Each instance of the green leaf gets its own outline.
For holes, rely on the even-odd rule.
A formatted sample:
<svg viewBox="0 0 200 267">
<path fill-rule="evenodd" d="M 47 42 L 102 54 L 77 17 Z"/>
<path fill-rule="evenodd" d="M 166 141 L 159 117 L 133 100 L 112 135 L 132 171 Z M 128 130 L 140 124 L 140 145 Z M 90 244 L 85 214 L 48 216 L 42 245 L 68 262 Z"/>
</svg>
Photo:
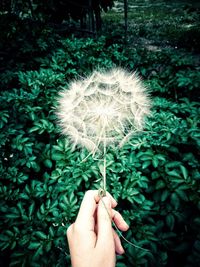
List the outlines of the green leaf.
<svg viewBox="0 0 200 267">
<path fill-rule="evenodd" d="M 153 180 L 156 179 L 157 179 L 161 176 L 160 175 L 158 171 L 153 171 L 152 173 L 151 171 L 151 176 Z"/>
<path fill-rule="evenodd" d="M 51 175 L 52 180 L 53 179 L 57 179 L 61 177 L 62 175 L 62 170 L 61 169 L 57 169 L 53 171 Z"/>
<path fill-rule="evenodd" d="M 145 201 L 145 197 L 141 194 L 137 194 L 139 195 L 134 195 L 130 198 L 134 198 L 133 199 L 136 203 L 141 204 Z"/>
<path fill-rule="evenodd" d="M 65 155 L 63 153 L 57 152 L 52 153 L 52 157 L 51 155 L 52 160 L 59 161 L 65 158 Z"/>
<path fill-rule="evenodd" d="M 47 239 L 47 235 L 40 231 L 36 231 L 35 234 L 35 236 L 40 237 L 38 238 L 45 240 L 43 239 Z"/>
<path fill-rule="evenodd" d="M 41 244 L 38 242 L 31 242 L 29 246 L 27 247 L 32 250 L 33 249 L 34 250 L 38 248 Z"/>
<path fill-rule="evenodd" d="M 180 169 L 183 175 L 184 179 L 187 179 L 188 177 L 188 172 L 186 168 L 182 165 L 181 164 Z"/>
<path fill-rule="evenodd" d="M 6 235 L 1 234 L 0 237 L 0 241 L 4 242 L 8 242 L 10 239 L 11 238 Z"/>
<path fill-rule="evenodd" d="M 167 225 L 170 229 L 172 231 L 174 227 L 175 220 L 173 215 L 172 214 L 168 214 L 166 217 L 166 223 Z"/>
<path fill-rule="evenodd" d="M 179 208 L 180 204 L 180 200 L 177 194 L 174 192 L 173 194 L 172 192 L 171 198 L 171 202 L 173 206 L 174 206 L 176 210 Z"/>
<path fill-rule="evenodd" d="M 52 245 L 52 241 L 50 241 L 46 244 L 45 249 L 45 251 L 48 252 L 51 250 Z"/>
<path fill-rule="evenodd" d="M 50 227 L 49 229 L 49 233 L 51 237 L 54 237 L 54 232 L 53 227 Z"/>
<path fill-rule="evenodd" d="M 44 159 L 44 163 L 45 167 L 50 168 L 52 168 L 52 164 L 53 165 L 51 160 L 50 159 L 46 159 L 45 161 Z"/>
<path fill-rule="evenodd" d="M 152 162 L 152 166 L 153 164 L 154 168 L 157 168 L 159 164 L 159 161 L 157 157 L 153 157 Z"/>
<path fill-rule="evenodd" d="M 175 170 L 171 170 L 173 171 L 166 171 L 166 173 L 170 176 L 174 177 L 181 178 L 180 174 Z"/>
<path fill-rule="evenodd" d="M 170 194 L 168 190 L 167 189 L 163 191 L 161 197 L 161 201 L 164 202 L 165 202 L 168 197 Z"/>
<path fill-rule="evenodd" d="M 145 161 L 142 165 L 142 169 L 145 169 L 151 165 L 151 161 Z"/>
<path fill-rule="evenodd" d="M 20 217 L 20 214 L 10 213 L 11 214 L 6 214 L 5 217 L 9 219 L 16 219 Z"/>
<path fill-rule="evenodd" d="M 40 259 L 38 258 L 42 255 L 43 251 L 43 247 L 40 245 L 37 250 L 34 254 L 33 256 L 33 260 L 35 260 Z"/>
<path fill-rule="evenodd" d="M 188 201 L 188 197 L 185 192 L 186 191 L 183 191 L 178 188 L 176 191 L 177 194 L 182 200 L 187 201 Z"/>
<path fill-rule="evenodd" d="M 29 208 L 29 216 L 30 218 L 33 214 L 33 212 L 35 208 L 35 203 L 33 202 Z"/>
<path fill-rule="evenodd" d="M 156 183 L 155 189 L 156 187 L 157 191 L 159 189 L 165 188 L 166 186 L 165 182 L 162 180 L 158 180 Z"/>
<path fill-rule="evenodd" d="M 35 131 L 37 131 L 41 128 L 38 126 L 33 126 L 30 130 L 29 128 L 29 133 L 31 133 Z"/>
<path fill-rule="evenodd" d="M 16 246 L 17 242 L 14 240 L 11 244 L 10 249 L 13 250 Z"/>
</svg>

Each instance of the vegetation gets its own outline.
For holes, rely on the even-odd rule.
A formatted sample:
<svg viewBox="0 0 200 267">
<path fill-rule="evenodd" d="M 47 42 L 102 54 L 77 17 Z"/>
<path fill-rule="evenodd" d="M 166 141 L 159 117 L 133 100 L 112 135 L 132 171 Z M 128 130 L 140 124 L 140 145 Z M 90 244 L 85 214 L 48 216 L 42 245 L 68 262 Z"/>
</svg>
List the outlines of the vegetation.
<svg viewBox="0 0 200 267">
<path fill-rule="evenodd" d="M 0 95 L 1 106 L 0 111 L 0 219 L 0 266 L 69 266 L 70 262 L 65 234 L 67 227 L 74 221 L 85 190 L 98 188 L 100 174 L 98 162 L 89 157 L 86 162 L 82 162 L 89 152 L 80 148 L 73 150 L 69 140 L 62 136 L 56 122 L 55 111 L 58 92 L 76 77 L 86 75 L 96 68 L 109 68 L 115 66 L 120 66 L 139 73 L 151 91 L 153 103 L 152 116 L 147 120 L 145 131 L 134 138 L 120 150 L 108 150 L 108 181 L 109 191 L 119 202 L 118 208 L 130 225 L 130 229 L 125 235 L 128 240 L 149 250 L 149 252 L 137 249 L 124 242 L 126 254 L 118 258 L 117 267 L 134 266 L 177 266 L 194 267 L 200 264 L 200 197 L 199 144 L 200 132 L 199 128 L 200 110 L 197 91 L 200 87 L 199 28 L 199 6 L 180 3 L 173 5 L 168 1 L 166 7 L 159 7 L 150 2 L 138 8 L 129 7 L 127 40 L 125 45 L 123 26 L 123 12 L 115 8 L 103 16 L 104 25 L 103 34 L 95 38 L 87 36 L 81 38 L 79 33 L 60 32 L 49 24 L 40 23 L 13 16 L 0 15 L 1 25 L 6 25 L 6 30 L 0 32 L 2 41 L 0 59 L 1 64 Z M 130 1 L 131 6 L 136 2 Z"/>
</svg>

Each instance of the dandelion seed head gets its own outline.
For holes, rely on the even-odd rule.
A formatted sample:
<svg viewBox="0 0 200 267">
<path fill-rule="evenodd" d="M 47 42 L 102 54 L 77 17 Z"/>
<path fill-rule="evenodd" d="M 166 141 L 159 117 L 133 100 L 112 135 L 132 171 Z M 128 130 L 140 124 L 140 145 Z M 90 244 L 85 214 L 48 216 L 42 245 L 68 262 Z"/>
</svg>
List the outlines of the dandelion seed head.
<svg viewBox="0 0 200 267">
<path fill-rule="evenodd" d="M 78 81 L 74 81 L 70 84 L 69 89 L 61 92 L 59 98 L 57 115 L 59 119 L 59 123 L 64 134 L 68 136 L 72 141 L 74 145 L 80 144 L 88 149 L 94 154 L 101 151 L 103 146 L 116 145 L 120 146 L 130 138 L 135 133 L 142 130 L 144 125 L 145 116 L 150 113 L 150 100 L 146 89 L 138 76 L 134 73 L 128 73 L 127 71 L 120 69 L 113 69 L 106 72 L 95 71 L 93 74 L 86 78 Z"/>
</svg>

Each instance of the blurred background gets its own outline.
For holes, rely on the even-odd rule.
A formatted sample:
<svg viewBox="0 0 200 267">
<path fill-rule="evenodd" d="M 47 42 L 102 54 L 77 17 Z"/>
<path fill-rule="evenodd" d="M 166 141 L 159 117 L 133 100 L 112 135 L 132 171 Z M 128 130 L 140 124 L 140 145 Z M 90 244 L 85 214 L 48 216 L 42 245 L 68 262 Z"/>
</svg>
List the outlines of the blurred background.
<svg viewBox="0 0 200 267">
<path fill-rule="evenodd" d="M 57 126 L 55 112 L 58 94 L 63 88 L 68 88 L 71 80 L 87 76 L 95 69 L 107 69 L 118 66 L 131 71 L 137 71 L 150 91 L 153 103 L 152 114 L 146 121 L 145 131 L 134 137 L 120 150 L 109 149 L 107 157 L 108 166 L 107 170 L 108 190 L 118 201 L 118 209 L 130 225 L 130 230 L 124 235 L 129 241 L 150 251 L 143 251 L 123 242 L 127 254 L 118 257 L 117 267 L 144 266 L 195 267 L 200 266 L 200 174 L 199 170 L 200 114 L 199 96 L 200 82 L 200 2 L 179 0 L 126 0 L 122 1 L 102 0 L 85 0 L 81 1 L 65 0 L 52 1 L 36 0 L 1 0 L 0 5 L 0 236 L 0 266 L 70 266 L 70 260 L 65 233 L 67 228 L 75 219 L 85 190 L 99 188 L 100 172 L 98 162 L 90 156 L 82 163 L 88 152 L 80 147 L 73 149 L 69 140 L 61 134 L 61 129 Z"/>
</svg>

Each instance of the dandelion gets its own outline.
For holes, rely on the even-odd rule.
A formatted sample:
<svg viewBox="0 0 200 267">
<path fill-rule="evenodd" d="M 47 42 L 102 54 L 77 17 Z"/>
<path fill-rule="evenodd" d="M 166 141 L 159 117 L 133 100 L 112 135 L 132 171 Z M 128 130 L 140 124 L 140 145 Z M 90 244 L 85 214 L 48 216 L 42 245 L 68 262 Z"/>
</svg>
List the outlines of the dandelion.
<svg viewBox="0 0 200 267">
<path fill-rule="evenodd" d="M 72 82 L 68 89 L 60 93 L 59 105 L 57 113 L 62 130 L 71 140 L 74 145 L 80 144 L 80 145 L 85 147 L 94 154 L 102 151 L 104 146 L 113 145 L 121 146 L 135 133 L 142 130 L 145 116 L 149 113 L 150 103 L 146 90 L 138 76 L 134 73 L 131 74 L 121 69 L 113 69 L 107 72 L 99 72 L 95 71 L 91 76 L 80 81 L 76 81 Z"/>
<path fill-rule="evenodd" d="M 74 145 L 75 146 L 78 144 L 86 148 L 94 155 L 99 153 L 105 155 L 107 146 L 117 146 L 121 147 L 132 136 L 143 129 L 145 116 L 149 114 L 150 106 L 150 102 L 146 88 L 143 85 L 136 73 L 128 73 L 127 71 L 120 69 L 112 69 L 112 70 L 105 72 L 94 71 L 93 74 L 86 78 L 78 81 L 73 81 L 70 85 L 68 90 L 64 90 L 60 94 L 58 111 L 57 114 L 63 133 L 69 137 Z"/>
</svg>

